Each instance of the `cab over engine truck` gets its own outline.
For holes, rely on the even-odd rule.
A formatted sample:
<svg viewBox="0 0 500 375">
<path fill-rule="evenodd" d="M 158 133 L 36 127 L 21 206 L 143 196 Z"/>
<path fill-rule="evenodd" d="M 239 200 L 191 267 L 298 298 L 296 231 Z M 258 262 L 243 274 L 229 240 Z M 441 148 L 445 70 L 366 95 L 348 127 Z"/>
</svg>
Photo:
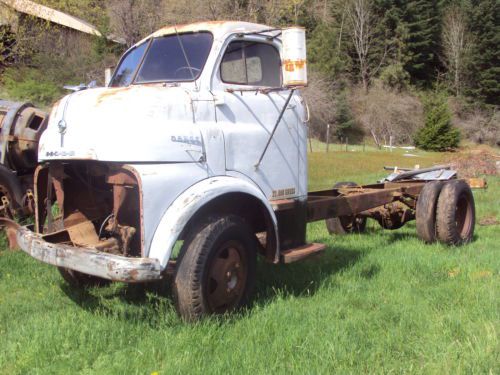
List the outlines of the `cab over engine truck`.
<svg viewBox="0 0 500 375">
<path fill-rule="evenodd" d="M 65 280 L 78 287 L 112 280 L 133 283 L 167 279 L 172 281 L 177 310 L 185 320 L 195 320 L 212 313 L 224 313 L 244 306 L 251 294 L 258 254 L 271 263 L 291 263 L 324 251 L 325 245 L 306 242 L 306 223 L 325 219 L 330 231 L 336 233 L 363 231 L 367 217 L 375 219 L 386 229 L 395 229 L 416 218 L 419 236 L 427 242 L 440 241 L 454 245 L 471 241 L 474 229 L 474 202 L 469 186 L 461 180 L 427 182 L 411 173 L 402 174 L 402 178 L 366 186 L 344 183 L 325 191 L 307 192 L 307 109 L 298 89 L 306 83 L 305 39 L 303 30 L 295 28 L 281 30 L 262 25 L 240 22 L 211 22 L 163 28 L 136 44 L 125 53 L 106 87 L 81 90 L 65 97 L 52 108 L 47 127 L 40 139 L 38 154 L 40 164 L 34 173 L 35 199 L 35 225 L 16 228 L 17 242 L 21 249 L 35 258 L 58 267 Z"/>
</svg>

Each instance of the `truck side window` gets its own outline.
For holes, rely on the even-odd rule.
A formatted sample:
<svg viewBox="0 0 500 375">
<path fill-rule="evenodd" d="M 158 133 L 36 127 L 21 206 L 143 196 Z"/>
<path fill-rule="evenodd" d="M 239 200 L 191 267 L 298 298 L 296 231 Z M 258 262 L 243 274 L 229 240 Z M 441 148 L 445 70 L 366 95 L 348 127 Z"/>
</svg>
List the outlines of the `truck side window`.
<svg viewBox="0 0 500 375">
<path fill-rule="evenodd" d="M 222 81 L 226 83 L 245 85 L 273 87 L 281 87 L 281 62 L 278 50 L 270 44 L 247 41 L 236 41 L 229 44 L 221 62 L 220 73 Z"/>
</svg>

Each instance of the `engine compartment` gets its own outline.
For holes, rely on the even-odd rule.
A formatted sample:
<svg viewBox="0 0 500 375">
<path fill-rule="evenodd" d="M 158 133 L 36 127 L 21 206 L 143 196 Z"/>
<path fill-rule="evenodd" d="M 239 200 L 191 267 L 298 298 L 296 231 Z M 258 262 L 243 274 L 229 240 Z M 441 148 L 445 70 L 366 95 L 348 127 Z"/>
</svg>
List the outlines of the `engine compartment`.
<svg viewBox="0 0 500 375">
<path fill-rule="evenodd" d="M 40 166 L 35 173 L 36 220 L 35 225 L 36 232 L 42 234 L 44 240 L 51 243 L 66 244 L 74 246 L 89 247 L 102 251 L 120 255 L 137 257 L 143 255 L 140 182 L 133 169 L 122 164 L 91 161 L 56 161 Z"/>
</svg>

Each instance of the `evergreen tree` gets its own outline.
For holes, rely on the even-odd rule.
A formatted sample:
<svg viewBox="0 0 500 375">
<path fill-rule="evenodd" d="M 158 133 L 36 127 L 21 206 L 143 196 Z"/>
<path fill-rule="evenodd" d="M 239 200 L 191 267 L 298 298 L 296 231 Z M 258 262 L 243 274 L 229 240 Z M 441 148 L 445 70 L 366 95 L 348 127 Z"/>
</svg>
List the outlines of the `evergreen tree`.
<svg viewBox="0 0 500 375">
<path fill-rule="evenodd" d="M 388 64 L 401 64 L 410 75 L 412 83 L 422 86 L 430 86 L 441 68 L 439 57 L 441 26 L 440 9 L 438 0 L 374 0 L 375 9 L 381 20 L 378 35 L 385 38 L 389 48 Z"/>
<path fill-rule="evenodd" d="M 471 70 L 471 86 L 467 93 L 475 100 L 479 100 L 487 104 L 500 105 L 500 2 L 497 0 L 472 0 L 470 20 L 471 30 L 474 36 Z"/>
<path fill-rule="evenodd" d="M 355 121 L 352 114 L 349 104 L 347 100 L 347 94 L 345 90 L 344 90 L 337 96 L 336 103 L 335 128 L 335 136 L 340 140 L 350 133 L 355 127 Z"/>
<path fill-rule="evenodd" d="M 317 70 L 326 75 L 329 79 L 334 80 L 342 73 L 346 70 L 346 66 L 348 62 L 345 54 L 340 52 L 342 45 L 342 41 L 339 42 L 340 33 L 338 29 L 325 23 L 321 23 L 312 32 L 308 41 L 308 58 L 311 68 Z"/>
<path fill-rule="evenodd" d="M 430 96 L 426 101 L 424 106 L 425 116 L 425 125 L 415 135 L 414 140 L 416 146 L 425 150 L 440 151 L 444 151 L 454 149 L 459 145 L 460 139 L 460 134 L 459 130 L 453 127 L 451 123 L 451 116 L 446 97 L 442 95 L 435 94 Z"/>
<path fill-rule="evenodd" d="M 413 82 L 428 85 L 433 81 L 440 66 L 438 57 L 440 41 L 441 27 L 440 13 L 437 0 L 412 0 L 403 2 L 404 6 L 403 11 L 403 22 L 404 26 L 400 32 L 404 36 L 403 59 L 403 63 L 405 68 L 411 76 Z"/>
</svg>

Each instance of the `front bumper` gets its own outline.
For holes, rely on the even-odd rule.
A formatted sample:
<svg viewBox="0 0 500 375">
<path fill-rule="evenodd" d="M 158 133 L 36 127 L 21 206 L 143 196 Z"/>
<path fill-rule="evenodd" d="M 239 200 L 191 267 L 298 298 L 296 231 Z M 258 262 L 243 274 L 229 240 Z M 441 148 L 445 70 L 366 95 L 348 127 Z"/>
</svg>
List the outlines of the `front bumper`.
<svg viewBox="0 0 500 375">
<path fill-rule="evenodd" d="M 16 235 L 18 246 L 25 252 L 34 258 L 46 263 L 91 275 L 115 281 L 119 281 L 131 283 L 152 281 L 161 279 L 162 273 L 160 263 L 157 259 L 151 258 L 135 258 L 116 255 L 98 251 L 92 248 L 77 247 L 61 244 L 55 244 L 44 241 L 39 234 L 37 234 L 25 227 L 18 227 Z"/>
</svg>

